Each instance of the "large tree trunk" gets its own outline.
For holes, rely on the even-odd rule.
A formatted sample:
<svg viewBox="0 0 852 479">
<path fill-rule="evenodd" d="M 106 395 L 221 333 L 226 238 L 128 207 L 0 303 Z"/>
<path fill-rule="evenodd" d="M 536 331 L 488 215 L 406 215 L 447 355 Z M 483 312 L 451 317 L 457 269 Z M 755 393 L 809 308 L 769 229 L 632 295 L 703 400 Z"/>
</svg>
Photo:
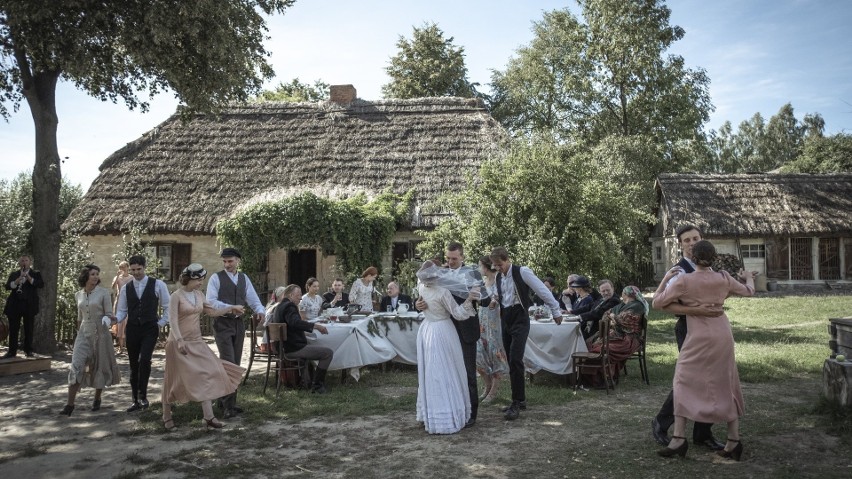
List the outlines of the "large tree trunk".
<svg viewBox="0 0 852 479">
<path fill-rule="evenodd" d="M 36 142 L 35 146 L 36 156 L 32 179 L 33 183 L 33 219 L 32 238 L 34 267 L 42 273 L 45 285 L 39 292 L 40 311 L 35 320 L 33 350 L 46 355 L 56 350 L 55 327 L 60 234 L 58 213 L 61 182 L 60 158 L 58 153 L 57 138 L 58 119 L 55 106 L 55 94 L 59 71 L 35 72 L 31 78 L 32 82 L 24 82 L 24 92 L 34 120 Z"/>
</svg>

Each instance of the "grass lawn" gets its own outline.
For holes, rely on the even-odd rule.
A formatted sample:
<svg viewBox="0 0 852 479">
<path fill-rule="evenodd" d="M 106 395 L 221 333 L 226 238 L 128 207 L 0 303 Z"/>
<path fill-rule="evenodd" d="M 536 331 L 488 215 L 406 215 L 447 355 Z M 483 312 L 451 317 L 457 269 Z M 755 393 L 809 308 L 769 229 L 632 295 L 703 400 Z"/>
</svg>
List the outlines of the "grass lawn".
<svg viewBox="0 0 852 479">
<path fill-rule="evenodd" d="M 197 426 L 201 416 L 199 405 L 180 406 L 174 410 L 179 432 L 165 434 L 159 421 L 159 403 L 142 414 L 137 428 L 128 436 L 154 436 L 175 444 L 175 449 L 146 464 L 143 452 L 128 456 L 125 477 L 144 477 L 168 471 L 192 477 L 227 477 L 235 475 L 246 477 L 409 477 L 669 477 L 686 474 L 692 477 L 852 477 L 852 414 L 820 402 L 822 363 L 828 355 L 828 318 L 852 315 L 852 296 L 792 296 L 730 299 L 725 307 L 733 325 L 738 365 L 746 401 L 746 413 L 740 425 L 746 451 L 742 463 L 724 461 L 697 447 L 691 447 L 686 460 L 657 458 L 648 425 L 670 388 L 676 356 L 672 317 L 653 311 L 649 322 L 648 345 L 650 388 L 640 381 L 637 362 L 631 362 L 628 377 L 622 377 L 614 395 L 600 391 L 573 392 L 561 378 L 541 372 L 526 389 L 530 408 L 515 422 L 504 421 L 498 407 L 508 403 L 509 389 L 506 381 L 497 404 L 482 408 L 477 426 L 454 436 L 428 436 L 413 419 L 417 383 L 415 367 L 364 368 L 360 382 L 338 385 L 339 373 L 332 374 L 331 394 L 320 396 L 284 389 L 276 399 L 273 391 L 263 395 L 260 368 L 240 392 L 240 402 L 246 413 L 220 433 L 207 433 Z M 725 438 L 724 425 L 716 425 L 713 430 L 719 439 Z"/>
</svg>

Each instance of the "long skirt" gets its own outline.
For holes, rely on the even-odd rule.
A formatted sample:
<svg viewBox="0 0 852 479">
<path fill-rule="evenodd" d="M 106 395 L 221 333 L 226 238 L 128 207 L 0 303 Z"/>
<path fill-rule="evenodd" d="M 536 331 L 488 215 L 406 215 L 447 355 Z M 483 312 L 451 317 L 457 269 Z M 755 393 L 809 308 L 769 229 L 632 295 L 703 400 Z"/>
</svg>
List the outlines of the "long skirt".
<svg viewBox="0 0 852 479">
<path fill-rule="evenodd" d="M 419 329 L 417 339 L 418 379 L 418 391 L 416 407 L 416 419 L 424 423 L 425 430 L 431 434 L 452 434 L 461 430 L 470 417 L 471 410 L 467 379 L 461 346 L 458 335 L 450 319 L 436 321 L 424 320 Z"/>
</svg>

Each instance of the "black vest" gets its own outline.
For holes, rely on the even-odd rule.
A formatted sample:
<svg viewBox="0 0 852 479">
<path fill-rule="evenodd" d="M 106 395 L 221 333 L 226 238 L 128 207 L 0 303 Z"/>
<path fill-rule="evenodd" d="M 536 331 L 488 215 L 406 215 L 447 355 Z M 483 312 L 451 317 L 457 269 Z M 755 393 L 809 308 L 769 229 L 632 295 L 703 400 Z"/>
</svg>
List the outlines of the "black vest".
<svg viewBox="0 0 852 479">
<path fill-rule="evenodd" d="M 247 306 L 246 296 L 247 284 L 244 273 L 238 273 L 238 281 L 235 285 L 226 270 L 223 270 L 217 273 L 219 278 L 218 301 L 232 305 L 238 305 Z M 230 313 L 223 316 L 229 318 L 237 318 L 236 315 Z"/>
<path fill-rule="evenodd" d="M 143 291 L 141 299 L 138 297 L 133 281 L 128 282 L 125 286 L 128 311 L 128 321 L 132 324 L 140 325 L 144 323 L 158 321 L 157 308 L 159 302 L 155 292 L 156 278 L 148 277 L 147 283 Z"/>
<path fill-rule="evenodd" d="M 528 286 L 523 279 L 519 266 L 512 264 L 510 270 L 517 295 L 525 311 L 529 310 L 531 305 L 530 290 Z M 503 297 L 501 284 L 503 275 L 502 273 L 498 273 L 496 284 L 498 293 L 498 298 L 502 307 L 502 297 Z"/>
<path fill-rule="evenodd" d="M 675 265 L 682 268 L 685 273 L 691 273 L 695 271 L 694 267 L 693 267 L 689 261 L 682 257 L 680 261 Z M 682 321 L 685 325 L 686 315 L 677 315 L 678 321 Z"/>
</svg>

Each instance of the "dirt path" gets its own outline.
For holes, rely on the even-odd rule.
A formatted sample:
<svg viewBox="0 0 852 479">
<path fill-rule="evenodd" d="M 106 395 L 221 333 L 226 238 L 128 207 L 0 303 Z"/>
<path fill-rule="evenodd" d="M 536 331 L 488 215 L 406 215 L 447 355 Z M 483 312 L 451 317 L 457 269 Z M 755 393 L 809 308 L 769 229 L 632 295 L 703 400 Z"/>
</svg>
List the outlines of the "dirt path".
<svg viewBox="0 0 852 479">
<path fill-rule="evenodd" d="M 136 417 L 123 411 L 130 403 L 126 384 L 105 390 L 101 412 L 89 412 L 93 391 L 84 389 L 78 397 L 77 408 L 71 418 L 57 415 L 66 400 L 67 355 L 54 362 L 51 372 L 0 378 L 0 478 L 182 477 L 320 477 L 324 478 L 469 477 L 511 478 L 518 477 L 661 477 L 688 475 L 692 478 L 734 474 L 739 477 L 850 477 L 852 473 L 852 447 L 814 426 L 818 419 L 810 414 L 817 384 L 813 379 L 744 386 L 748 410 L 744 426 L 747 460 L 737 464 L 718 459 L 714 454 L 692 448 L 686 461 L 665 461 L 655 456 L 656 445 L 650 440 L 648 422 L 667 390 L 664 384 L 621 389 L 608 397 L 601 391 L 582 392 L 583 400 L 573 402 L 570 390 L 561 391 L 567 402 L 548 407 L 532 405 L 517 422 L 506 422 L 495 406 L 483 408 L 476 426 L 451 436 L 428 436 L 409 412 L 351 418 L 315 418 L 303 421 L 281 420 L 247 428 L 240 420 L 232 420 L 224 431 L 207 433 L 198 425 L 183 425 L 174 433 L 140 431 Z M 162 373 L 162 350 L 158 350 L 153 368 L 151 398 L 158 398 Z M 119 358 L 123 374 L 127 373 L 126 358 Z"/>
</svg>

